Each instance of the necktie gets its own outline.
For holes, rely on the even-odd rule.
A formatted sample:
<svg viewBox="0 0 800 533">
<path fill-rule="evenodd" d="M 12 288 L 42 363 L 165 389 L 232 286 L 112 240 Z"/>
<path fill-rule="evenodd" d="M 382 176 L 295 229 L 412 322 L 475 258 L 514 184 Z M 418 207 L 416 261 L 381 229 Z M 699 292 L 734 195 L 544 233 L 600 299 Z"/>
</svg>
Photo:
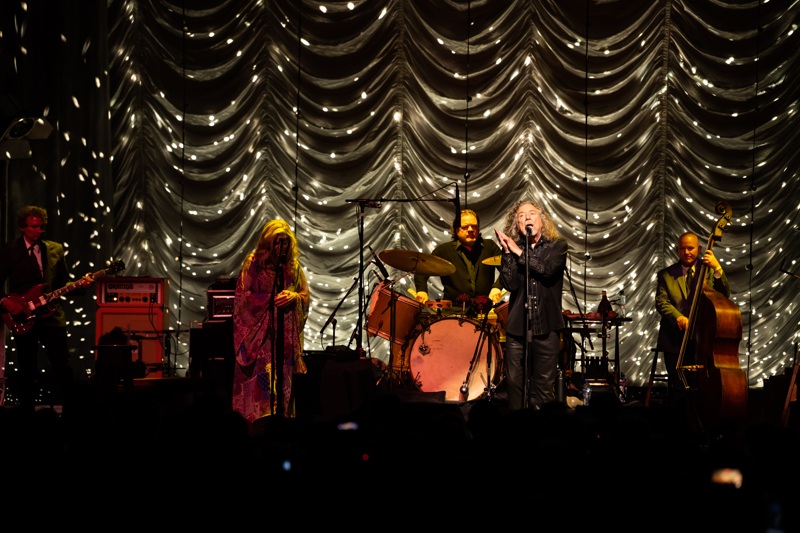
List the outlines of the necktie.
<svg viewBox="0 0 800 533">
<path fill-rule="evenodd" d="M 43 274 L 42 262 L 40 249 L 38 243 L 36 243 L 30 248 L 30 253 L 31 257 L 35 259 L 38 266 L 41 274 Z"/>
<path fill-rule="evenodd" d="M 694 271 L 694 266 L 692 266 L 687 272 L 686 278 L 687 292 L 691 292 L 692 288 L 693 279 Z"/>
</svg>

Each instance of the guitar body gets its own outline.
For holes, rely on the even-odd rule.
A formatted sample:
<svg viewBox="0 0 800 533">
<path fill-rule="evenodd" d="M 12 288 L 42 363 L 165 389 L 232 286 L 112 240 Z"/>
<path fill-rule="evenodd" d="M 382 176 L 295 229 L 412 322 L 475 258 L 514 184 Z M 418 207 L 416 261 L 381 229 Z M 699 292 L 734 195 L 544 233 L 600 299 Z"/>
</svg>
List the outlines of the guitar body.
<svg viewBox="0 0 800 533">
<path fill-rule="evenodd" d="M 34 286 L 22 295 L 7 295 L 6 297 L 17 303 L 23 308 L 23 312 L 13 315 L 5 311 L 0 314 L 4 323 L 13 334 L 19 335 L 28 333 L 33 327 L 37 319 L 51 316 L 55 310 L 51 305 L 52 301 L 74 290 L 90 285 L 98 276 L 114 274 L 124 269 L 126 265 L 121 261 L 116 261 L 105 269 L 88 275 L 75 282 L 48 293 L 43 292 L 48 285 L 42 283 Z"/>
<path fill-rule="evenodd" d="M 13 316 L 9 313 L 2 313 L 2 319 L 11 332 L 16 335 L 28 333 L 35 323 L 36 319 L 42 317 L 50 317 L 55 310 L 50 306 L 44 291 L 47 285 L 43 283 L 34 286 L 23 295 L 8 295 L 7 298 L 11 299 L 23 307 L 23 312 Z"/>
</svg>

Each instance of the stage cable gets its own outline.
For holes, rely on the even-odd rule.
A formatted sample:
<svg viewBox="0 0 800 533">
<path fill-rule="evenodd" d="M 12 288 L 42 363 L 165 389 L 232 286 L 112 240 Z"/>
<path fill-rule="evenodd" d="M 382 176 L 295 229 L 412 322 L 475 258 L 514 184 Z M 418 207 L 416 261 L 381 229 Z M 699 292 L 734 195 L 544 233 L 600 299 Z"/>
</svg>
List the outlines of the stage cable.
<svg viewBox="0 0 800 533">
<path fill-rule="evenodd" d="M 298 214 L 299 178 L 300 130 L 300 109 L 302 70 L 302 1 L 298 0 L 297 5 L 297 83 L 295 111 L 295 117 L 296 121 L 295 128 L 295 175 L 292 190 L 294 197 L 293 216 L 294 230 L 296 236 L 298 232 Z"/>
<path fill-rule="evenodd" d="M 466 210 L 468 202 L 468 183 L 470 178 L 469 167 L 469 111 L 472 98 L 470 94 L 470 42 L 472 21 L 471 14 L 471 2 L 467 3 L 467 28 L 466 51 L 466 83 L 465 122 L 465 159 L 464 182 L 464 197 L 463 208 Z"/>
<path fill-rule="evenodd" d="M 590 0 L 586 1 L 586 18 L 585 51 L 584 110 L 585 116 L 584 120 L 585 124 L 584 159 L 585 159 L 584 178 L 583 177 L 585 191 L 584 206 L 584 258 L 583 279 L 584 277 L 583 290 L 584 313 L 588 312 L 587 298 L 588 270 L 588 263 L 590 256 L 588 245 L 588 222 L 589 212 L 588 201 L 589 197 L 588 162 L 589 155 L 588 150 L 589 122 L 588 120 L 589 112 L 588 94 L 589 88 L 589 49 L 588 45 L 589 39 L 589 8 Z"/>
<path fill-rule="evenodd" d="M 751 216 L 749 238 L 749 261 L 747 266 L 748 274 L 748 330 L 746 346 L 747 372 L 746 380 L 749 384 L 751 358 L 753 310 L 753 249 L 755 218 L 755 193 L 757 189 L 756 181 L 757 161 L 756 162 L 758 119 L 760 110 L 758 105 L 759 85 L 759 60 L 761 25 L 761 10 L 762 0 L 759 0 L 757 7 L 756 26 L 756 50 L 754 62 L 755 74 L 753 130 L 750 194 L 750 212 Z"/>
<path fill-rule="evenodd" d="M 168 371 L 170 377 L 174 377 L 177 366 L 177 359 L 182 321 L 182 313 L 183 293 L 182 286 L 184 270 L 183 258 L 184 242 L 185 181 L 186 177 L 185 171 L 186 119 L 187 96 L 186 81 L 186 48 L 188 29 L 186 18 L 185 2 L 183 2 L 182 9 L 182 101 L 181 138 L 180 205 L 178 249 L 178 261 L 179 269 L 177 295 L 178 295 L 176 339 L 175 350 L 170 350 L 169 345 L 171 338 L 170 334 L 164 334 L 165 352 L 173 354 L 174 359 L 171 364 L 168 357 L 167 363 L 171 365 Z"/>
</svg>

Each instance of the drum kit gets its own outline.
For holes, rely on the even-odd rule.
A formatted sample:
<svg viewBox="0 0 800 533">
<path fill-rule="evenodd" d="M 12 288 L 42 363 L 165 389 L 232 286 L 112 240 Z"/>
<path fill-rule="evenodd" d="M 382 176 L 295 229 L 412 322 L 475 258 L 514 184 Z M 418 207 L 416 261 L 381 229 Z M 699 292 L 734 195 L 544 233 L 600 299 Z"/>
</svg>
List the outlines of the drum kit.
<svg viewBox="0 0 800 533">
<path fill-rule="evenodd" d="M 505 322 L 508 304 L 504 303 L 486 313 L 480 313 L 474 318 L 466 316 L 465 307 L 453 307 L 453 302 L 446 300 L 429 300 L 424 304 L 394 291 L 395 282 L 385 278 L 372 293 L 366 327 L 368 334 L 385 339 L 390 342 L 390 361 L 381 379 L 388 377 L 387 383 L 409 384 L 423 392 L 444 392 L 446 401 L 466 402 L 482 398 L 491 398 L 502 376 L 501 332 Z M 446 276 L 455 273 L 456 267 L 447 260 L 425 253 L 395 249 L 382 251 L 378 255 L 383 262 L 408 274 L 418 273 L 428 276 Z M 499 266 L 498 256 L 484 261 L 496 261 Z"/>
</svg>

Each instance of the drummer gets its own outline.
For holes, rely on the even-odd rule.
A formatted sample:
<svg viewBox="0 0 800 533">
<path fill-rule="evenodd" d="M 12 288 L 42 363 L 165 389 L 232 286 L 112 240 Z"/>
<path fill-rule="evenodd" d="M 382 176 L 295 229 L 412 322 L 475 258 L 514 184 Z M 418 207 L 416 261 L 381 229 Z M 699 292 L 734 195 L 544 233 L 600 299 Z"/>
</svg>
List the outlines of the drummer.
<svg viewBox="0 0 800 533">
<path fill-rule="evenodd" d="M 484 240 L 480 233 L 480 224 L 478 216 L 473 210 L 463 209 L 459 220 L 453 220 L 452 240 L 437 245 L 430 254 L 443 259 L 455 265 L 455 273 L 440 276 L 443 289 L 443 303 L 447 303 L 449 309 L 442 310 L 443 314 L 461 314 L 470 318 L 489 311 L 492 305 L 500 301 L 503 295 L 501 279 L 497 276 L 499 261 L 493 265 L 492 259 L 503 254 L 500 246 L 492 240 Z M 415 299 L 424 304 L 429 301 L 428 281 L 431 276 L 416 272 L 414 276 L 414 283 L 416 288 Z"/>
</svg>

